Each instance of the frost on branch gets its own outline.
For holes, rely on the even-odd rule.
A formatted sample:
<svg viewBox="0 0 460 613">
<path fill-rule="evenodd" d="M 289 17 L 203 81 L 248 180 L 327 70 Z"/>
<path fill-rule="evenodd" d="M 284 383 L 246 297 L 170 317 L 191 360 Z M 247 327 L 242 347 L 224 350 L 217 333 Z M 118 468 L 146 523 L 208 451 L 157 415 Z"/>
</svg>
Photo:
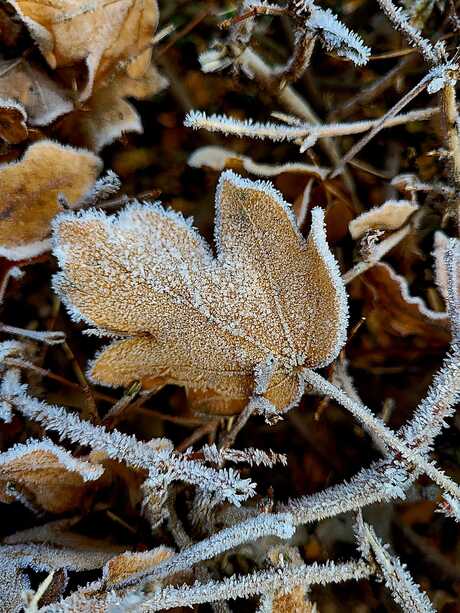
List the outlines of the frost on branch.
<svg viewBox="0 0 460 613">
<path fill-rule="evenodd" d="M 362 522 L 361 533 L 357 535 L 362 539 L 364 548 L 369 548 L 369 556 L 375 558 L 376 562 L 388 588 L 397 604 L 400 605 L 403 611 L 413 611 L 417 613 L 434 613 L 435 610 L 427 596 L 414 581 L 405 565 L 400 562 L 398 558 L 392 555 L 388 551 L 388 545 L 384 545 L 377 536 L 372 527 Z"/>
<path fill-rule="evenodd" d="M 58 202 L 58 195 L 63 195 L 70 204 L 76 203 L 92 186 L 102 167 L 102 161 L 91 152 L 62 145 L 52 141 L 42 140 L 30 146 L 21 160 L 0 166 L 0 179 L 2 186 L 2 199 L 0 205 L 0 255 L 12 260 L 18 260 L 36 256 L 50 248 L 50 223 L 54 216 L 63 209 Z"/>
<path fill-rule="evenodd" d="M 281 411 L 297 401 L 302 388 L 302 368 L 324 366 L 336 357 L 345 339 L 347 316 L 346 295 L 337 265 L 326 243 L 322 210 L 314 209 L 309 239 L 305 241 L 300 234 L 292 211 L 270 184 L 243 179 L 231 172 L 224 172 L 217 187 L 215 237 L 217 256 L 212 255 L 210 248 L 188 222 L 179 215 L 158 205 L 134 204 L 112 218 L 97 212 L 68 213 L 61 215 L 55 224 L 55 253 L 63 270 L 54 279 L 55 290 L 61 295 L 74 319 L 83 321 L 108 335 L 125 337 L 113 343 L 98 355 L 89 370 L 90 379 L 109 385 L 125 385 L 140 379 L 145 387 L 158 389 L 168 383 L 184 386 L 192 395 L 195 406 L 218 413 L 239 412 L 255 392 L 255 371 L 272 355 L 276 364 L 262 396 Z"/>
<path fill-rule="evenodd" d="M 337 53 L 337 55 L 347 58 L 357 65 L 364 65 L 368 62 L 370 55 L 370 49 L 365 45 L 360 37 L 348 29 L 345 25 L 340 22 L 330 9 L 323 10 L 315 6 L 311 11 L 311 15 L 306 23 L 306 27 L 319 34 L 327 50 Z"/>
</svg>

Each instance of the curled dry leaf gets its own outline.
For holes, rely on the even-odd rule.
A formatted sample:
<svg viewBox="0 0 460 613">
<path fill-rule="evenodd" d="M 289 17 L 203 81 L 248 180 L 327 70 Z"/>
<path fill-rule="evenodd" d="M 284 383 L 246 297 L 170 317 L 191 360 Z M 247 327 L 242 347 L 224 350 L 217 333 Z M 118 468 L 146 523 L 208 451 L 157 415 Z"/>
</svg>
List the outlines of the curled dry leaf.
<svg viewBox="0 0 460 613">
<path fill-rule="evenodd" d="M 354 219 L 349 223 L 349 229 L 351 236 L 355 239 L 361 238 L 367 232 L 371 230 L 395 230 L 401 227 L 418 208 L 418 205 L 407 200 L 389 200 L 380 206 L 371 209 L 363 213 Z"/>
<path fill-rule="evenodd" d="M 90 96 L 96 81 L 101 81 L 119 64 L 132 58 L 140 58 L 132 69 L 133 72 L 145 70 L 150 60 L 149 48 L 158 22 L 158 8 L 155 0 L 93 0 L 83 3 L 76 0 L 9 0 L 28 29 L 51 68 L 74 65 L 84 61 L 88 71 L 87 81 L 80 95 L 80 100 L 85 100 Z"/>
<path fill-rule="evenodd" d="M 76 203 L 88 190 L 97 178 L 102 166 L 101 160 L 91 152 L 61 145 L 44 139 L 30 146 L 21 160 L 17 162 L 0 166 L 0 179 L 2 186 L 2 197 L 0 205 L 0 255 L 12 260 L 18 260 L 33 257 L 49 249 L 50 222 L 55 215 L 62 210 L 57 200 L 59 194 L 63 194 L 70 204 Z"/>
<path fill-rule="evenodd" d="M 269 183 L 248 181 L 229 171 L 222 174 L 217 190 L 215 239 L 217 256 L 213 257 L 210 247 L 182 216 L 159 205 L 135 204 L 111 218 L 100 212 L 65 213 L 55 221 L 55 252 L 63 271 L 54 277 L 54 286 L 75 320 L 83 320 L 103 334 L 124 337 L 108 346 L 91 365 L 89 375 L 93 381 L 117 387 L 140 379 L 145 387 L 160 387 L 168 383 L 185 386 L 201 409 L 217 412 L 238 412 L 256 394 L 281 410 L 297 403 L 303 391 L 302 371 L 307 367 L 319 367 L 330 363 L 337 355 L 345 340 L 347 317 L 346 293 L 337 265 L 327 245 L 322 209 L 314 209 L 310 234 L 306 242 L 300 233 L 290 207 Z"/>
<path fill-rule="evenodd" d="M 77 507 L 85 491 L 85 482 L 99 479 L 103 472 L 102 467 L 75 458 L 67 451 L 49 441 L 32 441 L 25 444 L 19 444 L 4 453 L 0 454 L 0 501 L 6 503 L 13 502 L 16 498 L 16 494 L 31 499 L 35 504 L 47 511 L 55 513 L 61 513 Z"/>
<path fill-rule="evenodd" d="M 27 116 L 25 109 L 21 104 L 11 99 L 0 98 L 0 137 L 9 144 L 16 144 L 21 142 L 27 138 L 28 132 L 26 124 Z"/>
<path fill-rule="evenodd" d="M 381 262 L 376 264 L 363 275 L 364 284 L 369 293 L 369 307 L 366 314 L 367 323 L 379 336 L 381 340 L 388 335 L 407 337 L 413 335 L 425 338 L 430 344 L 441 346 L 449 342 L 449 321 L 446 313 L 431 310 L 420 297 L 415 297 L 411 295 L 405 278 L 397 274 L 390 265 Z"/>
<path fill-rule="evenodd" d="M 143 128 L 141 119 L 136 110 L 125 98 L 131 97 L 138 99 L 148 98 L 156 94 L 166 87 L 167 81 L 160 75 L 155 66 L 150 65 L 144 75 L 138 78 L 131 78 L 128 73 L 117 77 L 107 86 L 95 91 L 89 100 L 85 102 L 83 108 L 77 109 L 66 117 L 60 122 L 59 131 L 60 135 L 77 144 L 91 149 L 98 152 L 105 146 L 110 144 L 127 132 L 143 133 Z"/>
<path fill-rule="evenodd" d="M 69 112 L 73 109 L 73 103 L 67 96 L 62 88 L 56 83 L 43 71 L 21 58 L 0 62 L 0 90 L 4 96 L 20 102 L 27 114 L 27 123 L 31 126 L 44 126 L 49 124 L 58 117 Z"/>
</svg>

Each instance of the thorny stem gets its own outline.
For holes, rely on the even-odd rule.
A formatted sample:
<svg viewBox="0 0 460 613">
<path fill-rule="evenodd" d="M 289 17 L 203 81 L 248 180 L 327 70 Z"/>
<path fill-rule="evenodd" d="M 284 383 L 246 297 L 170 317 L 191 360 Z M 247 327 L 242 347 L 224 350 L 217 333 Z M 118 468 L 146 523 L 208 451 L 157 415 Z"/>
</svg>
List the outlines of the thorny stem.
<svg viewBox="0 0 460 613">
<path fill-rule="evenodd" d="M 305 373 L 305 382 L 310 384 L 320 392 L 331 397 L 352 413 L 365 429 L 380 437 L 381 441 L 394 451 L 401 455 L 407 461 L 421 470 L 442 488 L 456 498 L 460 500 L 460 487 L 429 461 L 422 457 L 416 449 L 411 449 L 393 432 L 389 429 L 381 419 L 373 415 L 367 407 L 348 397 L 344 392 L 317 373 L 306 368 Z"/>
</svg>

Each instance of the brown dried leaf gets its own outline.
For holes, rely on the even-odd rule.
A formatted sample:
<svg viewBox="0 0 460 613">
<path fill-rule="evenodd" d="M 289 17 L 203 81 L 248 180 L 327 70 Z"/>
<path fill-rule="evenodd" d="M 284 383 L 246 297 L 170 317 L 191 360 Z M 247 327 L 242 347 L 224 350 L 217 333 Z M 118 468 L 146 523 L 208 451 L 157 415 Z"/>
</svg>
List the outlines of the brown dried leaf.
<svg viewBox="0 0 460 613">
<path fill-rule="evenodd" d="M 10 503 L 17 499 L 16 492 L 31 500 L 37 505 L 47 511 L 55 513 L 61 513 L 77 507 L 85 491 L 85 482 L 97 480 L 102 475 L 103 470 L 100 466 L 74 458 L 70 453 L 48 441 L 32 441 L 25 444 L 19 444 L 0 455 L 0 501 L 6 503 Z"/>
<path fill-rule="evenodd" d="M 107 583 L 108 588 L 124 581 L 133 575 L 152 568 L 152 567 L 161 563 L 174 555 L 174 550 L 163 546 L 159 546 L 152 550 L 141 552 L 133 552 L 127 551 L 110 559 L 105 566 L 104 571 L 104 577 Z"/>
<path fill-rule="evenodd" d="M 156 0 L 93 0 L 84 4 L 73 0 L 9 0 L 28 29 L 51 68 L 74 65 L 83 61 L 87 64 L 88 76 L 86 84 L 80 95 L 81 100 L 86 100 L 91 94 L 94 84 L 106 78 L 119 63 L 138 56 L 142 57 L 132 70 L 138 73 L 145 70 L 150 60 L 149 47 L 158 22 L 158 9 Z"/>
<path fill-rule="evenodd" d="M 363 213 L 354 219 L 349 224 L 349 229 L 350 233 L 354 239 L 358 239 L 370 230 L 395 230 L 401 227 L 415 211 L 419 208 L 418 205 L 407 200 L 388 200 L 383 204 Z"/>
<path fill-rule="evenodd" d="M 377 263 L 362 276 L 369 294 L 368 308 L 365 312 L 368 324 L 379 334 L 391 334 L 404 337 L 412 335 L 424 337 L 432 344 L 442 345 L 449 341 L 449 322 L 446 313 L 434 311 L 428 308 L 422 299 L 411 295 L 405 278 L 399 275 L 387 263 Z"/>
<path fill-rule="evenodd" d="M 50 79 L 45 72 L 21 59 L 0 62 L 0 89 L 2 95 L 20 102 L 26 111 L 28 124 L 32 126 L 41 126 L 48 125 L 58 117 L 73 110 L 73 104 L 62 88 Z"/>
<path fill-rule="evenodd" d="M 83 108 L 76 110 L 63 119 L 59 127 L 60 135 L 76 144 L 98 152 L 105 146 L 110 144 L 128 132 L 143 133 L 143 128 L 141 120 L 136 110 L 124 97 L 129 97 L 140 99 L 151 97 L 166 87 L 167 82 L 152 64 L 141 78 L 132 78 L 127 74 L 120 76 L 112 81 L 109 86 L 97 90 L 85 104 Z"/>
<path fill-rule="evenodd" d="M 26 124 L 27 116 L 25 109 L 20 103 L 10 99 L 0 98 L 0 138 L 1 138 L 10 144 L 16 144 L 21 142 L 27 138 L 28 132 Z"/>
<path fill-rule="evenodd" d="M 89 376 L 95 381 L 110 385 L 128 385 L 133 379 L 158 386 L 173 382 L 195 392 L 237 400 L 241 406 L 257 392 L 280 410 L 296 403 L 303 391 L 302 369 L 326 365 L 336 357 L 345 339 L 347 316 L 346 294 L 337 265 L 326 243 L 322 209 L 313 210 L 311 233 L 306 242 L 299 233 L 292 210 L 268 183 L 248 181 L 227 170 L 221 177 L 217 192 L 215 237 L 217 257 L 213 257 L 209 246 L 183 217 L 160 206 L 135 204 L 110 219 L 101 212 L 85 212 L 77 217 L 72 213 L 60 215 L 55 225 L 56 253 L 63 271 L 54 278 L 55 289 L 63 298 L 74 318 L 85 321 L 105 333 L 128 337 L 112 344 L 102 352 L 91 366 Z"/>
<path fill-rule="evenodd" d="M 101 160 L 89 151 L 75 149 L 46 140 L 42 140 L 30 146 L 21 160 L 17 162 L 0 166 L 0 179 L 2 186 L 2 199 L 0 205 L 0 255 L 13 260 L 17 260 L 36 256 L 50 248 L 49 234 L 51 221 L 56 214 L 62 210 L 57 200 L 58 194 L 63 194 L 70 204 L 77 202 L 93 184 L 102 166 Z"/>
</svg>

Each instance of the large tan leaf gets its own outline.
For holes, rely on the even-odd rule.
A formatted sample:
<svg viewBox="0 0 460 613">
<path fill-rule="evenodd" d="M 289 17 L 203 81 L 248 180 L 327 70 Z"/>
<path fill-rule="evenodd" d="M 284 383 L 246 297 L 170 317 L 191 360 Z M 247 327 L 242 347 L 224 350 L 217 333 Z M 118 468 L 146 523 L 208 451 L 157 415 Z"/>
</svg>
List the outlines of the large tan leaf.
<svg viewBox="0 0 460 613">
<path fill-rule="evenodd" d="M 2 197 L 0 203 L 0 255 L 15 260 L 33 257 L 47 250 L 50 246 L 48 238 L 50 231 L 50 223 L 53 217 L 62 210 L 57 199 L 59 194 L 63 194 L 70 203 L 74 203 L 85 194 L 95 181 L 102 166 L 101 160 L 91 152 L 67 147 L 51 141 L 45 140 L 30 145 L 21 161 L 0 166 L 0 180 L 2 187 Z"/>
<path fill-rule="evenodd" d="M 53 513 L 61 513 L 77 507 L 85 492 L 85 482 L 97 480 L 104 472 L 101 466 L 77 459 L 65 450 L 48 441 L 34 441 L 18 445 L 0 455 L 0 502 L 12 502 L 19 496 L 24 496 L 40 508 Z"/>
<path fill-rule="evenodd" d="M 302 369 L 327 365 L 336 357 L 345 339 L 347 308 L 345 290 L 335 261 L 326 244 L 322 209 L 314 209 L 309 239 L 305 241 L 299 232 L 291 209 L 268 183 L 248 181 L 227 170 L 221 177 L 217 191 L 216 218 L 216 258 L 198 233 L 181 216 L 158 205 L 134 204 L 112 218 L 98 212 L 60 215 L 55 224 L 55 253 L 63 270 L 54 278 L 54 285 L 76 320 L 83 320 L 106 333 L 125 337 L 106 348 L 91 366 L 89 375 L 93 380 L 108 385 L 126 385 L 138 379 L 157 388 L 167 383 L 179 384 L 203 399 L 203 393 L 239 401 L 239 410 L 255 392 L 270 401 L 279 411 L 296 403 L 302 391 Z M 228 413 L 237 410 L 224 403 L 216 410 Z"/>
<path fill-rule="evenodd" d="M 141 56 L 145 66 L 135 65 L 138 71 L 145 70 L 150 59 L 147 54 L 158 20 L 158 9 L 156 0 L 91 0 L 87 3 L 80 0 L 9 0 L 29 30 L 47 61 L 52 68 L 77 64 L 82 61 L 86 63 L 88 71 L 88 78 L 80 97 L 83 101 L 90 96 L 95 82 L 104 79 L 120 62 Z"/>
</svg>

